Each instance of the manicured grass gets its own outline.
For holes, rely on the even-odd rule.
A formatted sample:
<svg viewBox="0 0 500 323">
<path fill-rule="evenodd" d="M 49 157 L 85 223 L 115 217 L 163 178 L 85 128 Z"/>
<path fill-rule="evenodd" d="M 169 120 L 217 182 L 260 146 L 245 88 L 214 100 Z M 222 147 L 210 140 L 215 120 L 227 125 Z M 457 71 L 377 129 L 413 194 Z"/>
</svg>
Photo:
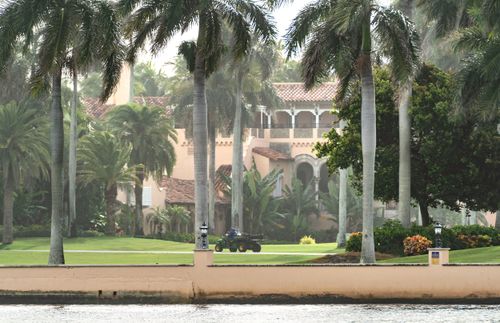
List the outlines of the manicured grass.
<svg viewBox="0 0 500 323">
<path fill-rule="evenodd" d="M 500 263 L 500 246 L 496 246 L 494 247 L 477 248 L 452 251 L 450 253 L 450 263 Z M 394 258 L 380 261 L 380 263 L 428 263 L 428 255 L 422 255 L 420 256 L 406 257 Z"/>
<path fill-rule="evenodd" d="M 103 253 L 81 252 L 69 252 L 65 253 L 66 264 L 192 264 L 192 254 L 148 254 L 147 251 L 161 251 L 188 252 L 193 250 L 194 245 L 186 243 L 181 243 L 161 240 L 120 237 L 95 237 L 87 238 L 65 239 L 64 244 L 65 250 L 96 250 L 119 251 L 145 251 L 145 253 Z M 0 246 L 0 265 L 42 265 L 47 264 L 49 244 L 49 238 L 24 238 L 16 240 L 13 244 L 6 246 Z M 315 255 L 283 255 L 249 254 L 232 254 L 226 252 L 215 254 L 215 262 L 221 264 L 281 264 L 303 262 L 319 257 Z M 262 245 L 262 252 L 297 253 L 339 253 L 345 250 L 336 248 L 336 243 L 328 243 L 312 245 Z"/>
</svg>

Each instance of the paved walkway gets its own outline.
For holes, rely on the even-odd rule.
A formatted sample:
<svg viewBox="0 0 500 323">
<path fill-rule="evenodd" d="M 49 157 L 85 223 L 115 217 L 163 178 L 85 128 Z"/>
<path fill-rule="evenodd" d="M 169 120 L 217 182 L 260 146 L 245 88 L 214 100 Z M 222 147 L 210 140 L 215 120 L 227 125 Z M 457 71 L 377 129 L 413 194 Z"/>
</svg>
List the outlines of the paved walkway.
<svg viewBox="0 0 500 323">
<path fill-rule="evenodd" d="M 135 251 L 112 250 L 64 250 L 65 253 L 101 253 L 106 254 L 106 253 L 129 254 L 193 254 L 193 251 L 141 251 L 133 250 Z M 312 256 L 317 256 L 334 255 L 337 253 L 304 253 L 282 252 L 261 252 L 257 253 L 251 252 L 242 253 L 238 252 L 230 253 L 232 252 L 223 252 L 221 253 L 216 253 L 214 254 L 235 255 L 243 255 L 241 254 L 250 255 L 289 255 Z M 25 252 L 48 253 L 50 250 L 0 250 L 0 252 Z"/>
</svg>

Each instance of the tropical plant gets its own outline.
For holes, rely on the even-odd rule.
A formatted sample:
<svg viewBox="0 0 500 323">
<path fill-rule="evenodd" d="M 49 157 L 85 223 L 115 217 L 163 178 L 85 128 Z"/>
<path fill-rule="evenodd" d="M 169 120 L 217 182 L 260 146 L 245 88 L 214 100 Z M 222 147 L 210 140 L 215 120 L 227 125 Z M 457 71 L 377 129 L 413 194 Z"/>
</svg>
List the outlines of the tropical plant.
<svg viewBox="0 0 500 323">
<path fill-rule="evenodd" d="M 127 21 L 126 36 L 134 39 L 127 59 L 134 61 L 139 50 L 145 43 L 147 39 L 151 39 L 152 49 L 155 53 L 166 45 L 177 32 L 184 32 L 193 24 L 198 24 L 198 36 L 196 42 L 184 42 L 178 50 L 186 57 L 191 57 L 188 61 L 189 70 L 193 73 L 194 83 L 193 118 L 193 132 L 195 187 L 195 226 L 196 230 L 208 220 L 207 195 L 205 191 L 207 186 L 207 140 L 208 136 L 207 115 L 207 105 L 205 93 L 205 81 L 208 76 L 217 69 L 222 54 L 225 48 L 222 35 L 223 30 L 222 26 L 226 23 L 233 36 L 233 45 L 230 51 L 235 58 L 242 58 L 249 49 L 253 33 L 264 39 L 268 39 L 274 36 L 275 30 L 271 22 L 270 15 L 264 7 L 253 0 L 223 0 L 199 1 L 170 0 L 159 2 L 155 0 L 140 1 L 136 0 L 120 0 L 118 4 L 122 11 L 131 15 Z M 196 248 L 202 248 L 202 243 L 197 232 Z"/>
<path fill-rule="evenodd" d="M 146 63 L 140 63 L 134 66 L 134 96 L 148 96 L 159 97 L 165 95 L 167 78 L 161 71 L 157 71 L 154 67 L 151 61 Z"/>
<path fill-rule="evenodd" d="M 91 183 L 97 182 L 104 186 L 105 190 L 106 215 L 107 219 L 106 226 L 106 235 L 114 235 L 116 232 L 116 221 L 115 217 L 116 209 L 116 201 L 118 185 L 124 183 L 137 180 L 136 173 L 143 167 L 136 165 L 130 166 L 130 157 L 132 150 L 132 145 L 121 142 L 118 138 L 108 131 L 95 131 L 81 139 L 81 143 L 79 147 L 78 154 L 81 164 L 81 168 L 79 172 L 79 179 L 83 185 L 87 185 Z"/>
<path fill-rule="evenodd" d="M 47 120 L 39 111 L 28 102 L 19 104 L 12 102 L 8 104 L 0 106 L 0 159 L 3 181 L 3 235 L 2 244 L 9 244 L 13 242 L 13 216 L 15 192 L 20 186 L 24 182 L 29 178 L 36 178 L 42 176 L 48 176 L 48 165 L 50 159 L 48 149 L 48 133 Z"/>
<path fill-rule="evenodd" d="M 177 141 L 177 135 L 171 121 L 166 114 L 165 108 L 144 106 L 132 104 L 116 107 L 107 114 L 106 122 L 119 139 L 132 148 L 129 161 L 129 165 L 144 165 L 136 170 L 135 178 L 137 179 L 134 190 L 136 207 L 136 218 L 132 226 L 132 234 L 137 234 L 137 229 L 143 218 L 143 183 L 146 178 L 153 176 L 155 180 L 159 182 L 165 174 L 171 175 L 176 160 L 175 149 L 173 143 Z"/>
<path fill-rule="evenodd" d="M 61 99 L 61 83 L 63 68 L 78 60 L 77 66 L 82 66 L 93 57 L 102 62 L 104 90 L 101 98 L 107 98 L 118 81 L 121 67 L 121 44 L 117 19 L 114 10 L 114 5 L 105 0 L 78 0 L 60 1 L 38 0 L 9 0 L 2 3 L 0 13 L 0 72 L 4 71 L 13 54 L 16 41 L 23 40 L 25 50 L 33 42 L 35 33 L 40 35 L 37 57 L 36 72 L 32 75 L 34 91 L 39 92 L 46 88 L 46 81 L 51 78 L 52 103 L 51 114 L 51 213 L 51 222 L 52 228 L 49 264 L 64 264 L 63 243 L 63 140 L 63 117 Z"/>
<path fill-rule="evenodd" d="M 306 233 L 308 226 L 307 217 L 313 214 L 318 214 L 318 203 L 316 197 L 317 195 L 312 184 L 308 182 L 305 186 L 300 179 L 294 178 L 292 180 L 291 186 L 285 186 L 284 191 L 284 195 L 281 208 L 284 216 L 286 230 L 291 233 L 294 242 L 301 236 Z"/>
<path fill-rule="evenodd" d="M 417 35 L 410 21 L 397 10 L 381 7 L 372 0 L 346 1 L 339 0 L 317 0 L 304 8 L 293 21 L 285 39 L 289 58 L 300 48 L 305 47 L 302 63 L 302 72 L 306 87 L 311 88 L 334 71 L 339 80 L 338 100 L 344 98 L 349 92 L 349 86 L 358 75 L 361 80 L 362 110 L 363 189 L 363 246 L 361 261 L 367 263 L 375 263 L 375 253 L 373 233 L 373 208 L 374 174 L 376 142 L 375 107 L 375 93 L 372 69 L 372 55 L 374 51 L 380 57 L 385 57 L 392 67 L 392 71 L 396 80 L 406 81 L 412 73 L 418 61 L 417 50 Z M 377 40 L 378 47 L 372 46 L 372 38 Z"/>
<path fill-rule="evenodd" d="M 187 209 L 181 206 L 173 205 L 171 205 L 166 208 L 166 213 L 171 220 L 170 224 L 174 223 L 175 222 L 177 227 L 176 229 L 179 234 L 181 231 L 181 225 L 185 225 L 187 227 L 186 228 L 185 232 L 188 233 L 188 229 L 189 225 L 192 221 L 190 213 Z"/>
<path fill-rule="evenodd" d="M 167 209 L 159 207 L 155 207 L 152 211 L 146 215 L 146 219 L 150 226 L 150 234 L 154 236 L 154 235 L 159 234 L 160 238 L 162 235 L 163 231 L 163 227 L 168 225 L 170 224 L 172 219 L 170 217 L 167 211 Z"/>
</svg>

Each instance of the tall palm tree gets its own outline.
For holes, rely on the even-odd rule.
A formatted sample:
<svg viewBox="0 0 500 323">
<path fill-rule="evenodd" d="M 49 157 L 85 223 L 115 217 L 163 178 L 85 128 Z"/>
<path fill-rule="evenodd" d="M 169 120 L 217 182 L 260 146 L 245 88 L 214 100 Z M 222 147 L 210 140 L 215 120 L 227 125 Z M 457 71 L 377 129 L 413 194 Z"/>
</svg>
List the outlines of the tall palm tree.
<svg viewBox="0 0 500 323">
<path fill-rule="evenodd" d="M 142 227 L 140 224 L 143 219 L 143 186 L 144 180 L 150 176 L 153 176 L 155 180 L 160 181 L 165 174 L 169 175 L 171 174 L 176 161 L 175 149 L 173 143 L 177 141 L 177 135 L 171 119 L 166 114 L 165 108 L 144 106 L 133 104 L 117 106 L 107 114 L 107 123 L 121 140 L 132 147 L 129 164 L 134 165 L 143 165 L 144 167 L 136 170 L 135 175 L 137 179 L 134 190 L 136 207 L 136 217 L 132 227 L 133 234 L 137 234 L 138 229 Z"/>
<path fill-rule="evenodd" d="M 242 231 L 244 222 L 243 211 L 243 141 L 242 137 L 243 131 L 243 120 L 242 122 L 243 111 L 244 83 L 249 81 L 250 78 L 255 78 L 255 71 L 260 70 L 259 76 L 262 85 L 270 78 L 274 66 L 277 60 L 277 56 L 274 46 L 270 43 L 256 42 L 254 41 L 252 46 L 244 58 L 237 61 L 233 69 L 236 82 L 235 106 L 233 130 L 232 172 L 232 186 L 231 223 L 232 227 L 238 227 Z M 263 85 L 262 89 L 267 88 Z"/>
<path fill-rule="evenodd" d="M 105 189 L 106 217 L 107 215 L 106 232 L 107 235 L 115 235 L 116 231 L 115 220 L 115 208 L 118 185 L 127 182 L 136 180 L 135 173 L 142 167 L 137 166 L 127 167 L 129 163 L 132 148 L 130 144 L 125 144 L 108 131 L 96 131 L 82 138 L 78 149 L 79 159 L 82 164 L 79 174 L 79 180 L 85 185 L 92 183 L 100 183 L 104 185 Z"/>
<path fill-rule="evenodd" d="M 29 105 L 29 102 L 22 104 L 12 102 L 8 104 L 0 107 L 0 159 L 3 181 L 3 239 L 2 243 L 9 244 L 13 242 L 13 213 L 14 193 L 19 186 L 26 178 L 33 177 L 38 177 L 42 175 L 48 175 L 49 154 L 48 149 L 48 131 L 47 122 L 44 116 L 35 108 Z"/>
<path fill-rule="evenodd" d="M 231 51 L 235 58 L 242 57 L 249 50 L 252 32 L 262 38 L 268 39 L 274 36 L 275 29 L 271 22 L 271 17 L 265 8 L 254 0 L 167 0 L 163 1 L 151 0 L 121 0 L 117 2 L 124 12 L 132 13 L 128 20 L 126 30 L 128 36 L 133 36 L 133 44 L 130 51 L 129 60 L 134 61 L 138 51 L 145 43 L 147 39 L 151 39 L 153 52 L 157 52 L 166 45 L 177 32 L 185 32 L 191 25 L 198 23 L 198 34 L 196 42 L 184 43 L 183 49 L 191 54 L 190 68 L 193 72 L 194 84 L 194 92 L 193 131 L 195 187 L 195 231 L 208 220 L 207 211 L 208 207 L 206 190 L 207 184 L 207 105 L 205 91 L 205 82 L 207 77 L 216 70 L 225 46 L 222 37 L 223 27 L 225 23 L 234 34 L 233 45 Z M 196 248 L 200 249 L 202 245 L 200 235 L 196 233 Z"/>
<path fill-rule="evenodd" d="M 215 229 L 215 210 L 216 194 L 215 190 L 216 168 L 216 137 L 218 132 L 229 133 L 233 118 L 234 113 L 233 104 L 235 100 L 234 95 L 234 86 L 228 69 L 220 69 L 212 74 L 207 81 L 206 87 L 207 109 L 208 135 L 209 148 L 208 173 L 209 178 L 208 183 L 208 225 L 211 232 Z M 186 134 L 191 137 L 193 133 L 192 125 L 193 115 L 193 87 L 192 80 L 187 80 L 180 83 L 175 87 L 171 101 L 176 107 L 176 118 L 181 120 L 186 126 Z"/>
<path fill-rule="evenodd" d="M 399 178 L 398 215 L 402 225 L 408 229 L 411 224 L 411 154 L 410 150 L 411 142 L 411 128 L 409 112 L 409 108 L 412 92 L 413 77 L 411 77 L 401 84 L 399 92 L 399 106 L 398 110 L 399 124 Z M 413 14 L 416 4 L 414 0 L 400 0 L 398 4 L 402 12 L 411 20 L 413 19 Z"/>
<path fill-rule="evenodd" d="M 311 88 L 334 71 L 339 80 L 338 99 L 342 99 L 349 91 L 349 86 L 356 76 L 361 79 L 362 107 L 363 194 L 363 240 L 361 261 L 365 263 L 375 263 L 375 256 L 373 230 L 374 210 L 373 205 L 375 152 L 376 148 L 375 99 L 374 81 L 372 70 L 372 55 L 384 56 L 391 64 L 394 77 L 401 81 L 407 80 L 412 73 L 418 61 L 417 44 L 418 37 L 410 21 L 398 11 L 379 6 L 372 0 L 316 0 L 304 8 L 293 21 L 287 33 L 286 42 L 289 58 L 300 48 L 305 47 L 302 63 L 304 80 L 307 88 Z M 375 38 L 378 48 L 372 45 Z"/>
<path fill-rule="evenodd" d="M 102 61 L 104 70 L 103 75 L 104 90 L 102 95 L 103 99 L 107 98 L 118 81 L 121 67 L 121 44 L 118 24 L 112 3 L 105 0 L 72 0 L 62 1 L 40 0 L 7 0 L 1 5 L 0 18 L 0 72 L 2 72 L 13 53 L 14 44 L 21 39 L 25 42 L 25 49 L 34 39 L 35 32 L 40 34 L 36 71 L 33 76 L 34 91 L 40 91 L 45 88 L 45 80 L 51 79 L 52 104 L 51 111 L 51 192 L 52 196 L 51 215 L 51 238 L 49 260 L 50 264 L 64 264 L 63 243 L 63 143 L 64 139 L 63 116 L 61 100 L 61 81 L 63 69 L 68 65 L 70 52 L 78 52 L 82 58 L 97 57 Z"/>
</svg>

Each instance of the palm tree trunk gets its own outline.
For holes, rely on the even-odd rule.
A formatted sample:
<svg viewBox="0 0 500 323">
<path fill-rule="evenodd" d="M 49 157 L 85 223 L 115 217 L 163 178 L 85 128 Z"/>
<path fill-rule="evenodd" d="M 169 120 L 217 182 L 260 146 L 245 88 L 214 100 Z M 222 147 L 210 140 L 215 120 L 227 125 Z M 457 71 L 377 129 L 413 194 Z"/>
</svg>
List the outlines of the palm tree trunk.
<svg viewBox="0 0 500 323">
<path fill-rule="evenodd" d="M 232 175 L 232 192 L 231 227 L 239 228 L 242 232 L 243 228 L 243 160 L 242 124 L 242 95 L 243 75 L 238 73 L 237 78 L 236 96 L 233 135 Z"/>
<path fill-rule="evenodd" d="M 400 88 L 399 113 L 399 184 L 398 213 L 401 223 L 405 228 L 409 228 L 411 224 L 411 149 L 411 134 L 409 110 L 409 106 L 412 94 L 412 79 L 410 79 Z M 413 12 L 415 1 L 411 0 L 406 0 L 401 2 L 403 12 L 409 19 L 413 19 Z"/>
<path fill-rule="evenodd" d="M 361 132 L 363 163 L 363 230 L 361 260 L 362 263 L 375 263 L 375 258 L 374 235 L 373 231 L 374 223 L 374 210 L 373 206 L 374 190 L 374 176 L 376 143 L 376 120 L 375 91 L 373 73 L 371 63 L 371 43 L 370 24 L 368 20 L 363 27 L 363 35 L 362 48 L 363 52 L 360 57 L 359 63 L 360 69 L 362 102 L 361 113 L 361 123 L 362 127 Z"/>
<path fill-rule="evenodd" d="M 14 195 L 14 183 L 6 162 L 3 166 L 4 189 L 3 204 L 3 233 L 2 244 L 11 244 L 13 241 L 13 217 Z"/>
<path fill-rule="evenodd" d="M 51 118 L 52 123 L 51 132 L 51 228 L 49 265 L 64 264 L 63 235 L 63 224 L 64 220 L 63 209 L 63 164 L 64 142 L 64 135 L 63 114 L 61 100 L 61 83 L 62 69 L 59 67 L 52 77 L 52 95 Z"/>
<path fill-rule="evenodd" d="M 68 170 L 69 176 L 69 210 L 68 233 L 69 237 L 76 237 L 76 175 L 77 169 L 76 160 L 77 138 L 77 116 L 78 94 L 78 82 L 76 69 L 73 70 L 73 97 L 71 103 L 70 139 L 69 146 L 69 166 Z"/>
<path fill-rule="evenodd" d="M 411 208 L 410 202 L 411 198 L 411 162 L 410 139 L 410 129 L 409 104 L 412 93 L 412 86 L 411 81 L 408 81 L 401 90 L 399 106 L 399 195 L 398 212 L 401 223 L 405 228 L 409 228 L 411 223 L 411 216 L 410 212 Z"/>
<path fill-rule="evenodd" d="M 139 235 L 143 235 L 142 225 L 143 217 L 143 193 L 144 171 L 139 169 L 136 173 L 136 176 L 138 180 L 134 188 L 135 200 L 135 217 L 133 227 L 133 236 Z"/>
<path fill-rule="evenodd" d="M 215 227 L 215 210 L 216 194 L 215 190 L 216 170 L 216 131 L 215 127 L 211 126 L 209 130 L 209 212 L 208 214 L 209 222 L 208 224 L 209 230 L 212 234 Z"/>
<path fill-rule="evenodd" d="M 336 241 L 337 243 L 337 247 L 344 247 L 346 243 L 345 236 L 346 236 L 347 204 L 347 183 L 348 169 L 340 169 L 339 172 L 339 214 L 338 229 L 338 233 Z M 345 120 L 340 120 L 340 127 L 342 132 L 346 124 Z"/>
<path fill-rule="evenodd" d="M 339 174 L 340 172 L 339 185 L 339 221 L 338 223 L 339 229 L 336 241 L 337 243 L 337 247 L 345 247 L 346 242 L 345 238 L 346 234 L 346 229 L 347 207 L 347 179 L 348 173 L 347 175 L 348 169 L 340 169 Z"/>
<path fill-rule="evenodd" d="M 105 232 L 106 230 L 106 235 L 113 236 L 116 234 L 116 225 L 114 213 L 114 205 L 116 201 L 117 193 L 117 189 L 116 185 L 111 186 L 113 187 L 107 189 L 105 193 L 106 209 L 107 222 Z"/>
<path fill-rule="evenodd" d="M 195 178 L 195 222 L 194 226 L 195 240 L 195 249 L 202 249 L 201 236 L 199 230 L 200 226 L 208 220 L 207 168 L 207 139 L 208 135 L 207 120 L 207 108 L 205 82 L 206 81 L 205 64 L 205 57 L 202 48 L 198 47 L 196 53 L 194 75 L 194 98 L 193 121 L 194 168 Z M 203 29 L 203 18 L 200 17 L 200 23 L 198 39 L 198 45 L 201 46 L 204 35 Z"/>
</svg>

